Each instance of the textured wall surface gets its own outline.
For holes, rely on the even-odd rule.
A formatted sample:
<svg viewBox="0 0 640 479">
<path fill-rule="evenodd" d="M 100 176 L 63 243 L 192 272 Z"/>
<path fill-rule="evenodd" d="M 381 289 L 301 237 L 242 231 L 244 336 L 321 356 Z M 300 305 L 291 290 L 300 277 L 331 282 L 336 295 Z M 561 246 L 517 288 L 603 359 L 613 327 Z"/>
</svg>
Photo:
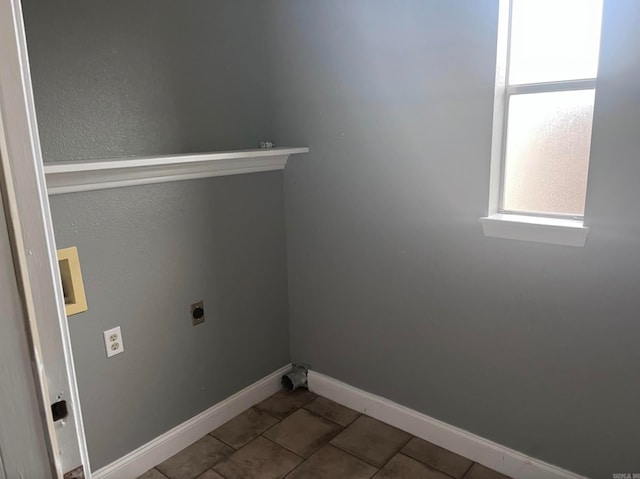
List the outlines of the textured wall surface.
<svg viewBox="0 0 640 479">
<path fill-rule="evenodd" d="M 120 457 L 289 362 L 286 262 L 281 173 L 273 172 L 55 196 L 51 198 L 58 247 L 78 246 L 89 309 L 69 319 L 90 456 L 94 470 Z M 106 360 L 102 331 L 121 325 L 125 353 Z M 189 304 L 204 299 L 206 322 L 195 327 L 190 323 Z"/>
<path fill-rule="evenodd" d="M 51 199 L 57 247 L 78 246 L 90 310 L 69 319 L 71 334 L 92 469 L 104 466 L 289 362 L 286 262 L 282 173 L 267 173 L 63 195 Z M 24 6 L 35 98 L 44 156 L 46 161 L 252 148 L 270 135 L 268 99 L 266 89 L 262 1 L 185 1 L 90 2 L 75 0 L 53 3 L 24 0 Z M 102 331 L 121 325 L 126 352 L 107 361 Z M 207 322 L 197 327 L 190 326 L 189 304 L 204 299 Z"/>
<path fill-rule="evenodd" d="M 640 297 L 640 219 L 637 214 L 640 140 L 640 53 L 640 4 L 632 0 L 606 2 L 600 81 L 598 85 L 586 218 L 591 230 L 585 249 L 485 238 L 477 219 L 487 213 L 497 10 L 497 1 L 330 1 L 279 0 L 270 2 L 277 140 L 281 143 L 309 145 L 311 154 L 288 165 L 285 175 L 292 359 L 310 363 L 314 369 L 540 459 L 592 477 L 604 478 L 621 471 L 640 471 L 638 450 L 640 387 Z"/>
<path fill-rule="evenodd" d="M 251 0 L 224 1 L 190 0 L 183 2 L 145 0 L 132 2 L 121 0 L 102 2 L 75 0 L 52 2 L 25 0 L 23 4 L 39 126 L 45 161 L 176 153 L 231 149 L 254 148 L 269 135 L 269 111 L 263 77 L 267 67 L 263 40 L 262 2 Z"/>
</svg>

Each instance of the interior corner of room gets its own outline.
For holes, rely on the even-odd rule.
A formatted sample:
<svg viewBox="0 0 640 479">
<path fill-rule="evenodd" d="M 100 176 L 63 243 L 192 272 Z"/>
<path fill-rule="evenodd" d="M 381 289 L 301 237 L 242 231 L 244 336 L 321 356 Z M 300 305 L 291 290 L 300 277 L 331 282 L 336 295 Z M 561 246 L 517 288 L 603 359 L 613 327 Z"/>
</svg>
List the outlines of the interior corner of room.
<svg viewBox="0 0 640 479">
<path fill-rule="evenodd" d="M 77 248 L 85 301 L 66 318 L 91 468 L 98 477 L 117 479 L 114 467 L 136 460 L 131 454 L 167 454 L 167 431 L 195 433 L 220 421 L 216 407 L 234 397 L 234 411 L 276 391 L 278 378 L 292 362 L 309 364 L 319 392 L 354 409 L 371 408 L 372 415 L 446 442 L 465 437 L 485 452 L 502 445 L 515 462 L 540 461 L 549 477 L 608 477 L 617 472 L 639 472 L 640 336 L 640 219 L 638 215 L 640 166 L 640 1 L 605 0 L 584 224 L 579 247 L 486 237 L 477 218 L 487 216 L 490 174 L 499 1 L 265 0 L 95 2 L 22 0 L 30 70 L 56 248 Z M 72 283 L 73 268 L 63 271 L 62 286 Z"/>
</svg>

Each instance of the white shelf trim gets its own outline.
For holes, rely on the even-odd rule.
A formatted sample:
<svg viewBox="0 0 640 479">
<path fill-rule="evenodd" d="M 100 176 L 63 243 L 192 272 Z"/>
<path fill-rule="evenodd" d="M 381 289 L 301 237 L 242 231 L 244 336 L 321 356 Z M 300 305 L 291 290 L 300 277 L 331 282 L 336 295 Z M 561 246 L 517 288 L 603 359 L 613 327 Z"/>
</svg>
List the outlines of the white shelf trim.
<svg viewBox="0 0 640 479">
<path fill-rule="evenodd" d="M 283 170 L 290 155 L 310 152 L 306 146 L 294 148 L 277 148 L 160 156 L 48 162 L 44 166 L 49 195 L 175 181 L 220 176 L 279 170 Z"/>
<path fill-rule="evenodd" d="M 479 218 L 485 236 L 562 245 L 584 247 L 589 229 L 579 220 L 561 219 L 497 213 L 486 217 Z"/>
</svg>

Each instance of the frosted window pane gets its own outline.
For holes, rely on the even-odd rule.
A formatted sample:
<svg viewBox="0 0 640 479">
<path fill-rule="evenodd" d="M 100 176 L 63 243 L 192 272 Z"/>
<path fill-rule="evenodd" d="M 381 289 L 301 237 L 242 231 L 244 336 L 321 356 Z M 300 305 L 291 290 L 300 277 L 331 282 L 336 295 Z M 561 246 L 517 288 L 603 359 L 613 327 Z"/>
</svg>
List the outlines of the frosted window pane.
<svg viewBox="0 0 640 479">
<path fill-rule="evenodd" d="M 595 91 L 587 90 L 511 95 L 509 104 L 504 182 L 503 208 L 510 211 L 578 215 L 584 215 L 584 209 Z"/>
<path fill-rule="evenodd" d="M 513 0 L 509 78 L 509 84 L 517 84 L 592 78 L 597 77 L 597 71 L 602 11 L 602 0 Z"/>
</svg>

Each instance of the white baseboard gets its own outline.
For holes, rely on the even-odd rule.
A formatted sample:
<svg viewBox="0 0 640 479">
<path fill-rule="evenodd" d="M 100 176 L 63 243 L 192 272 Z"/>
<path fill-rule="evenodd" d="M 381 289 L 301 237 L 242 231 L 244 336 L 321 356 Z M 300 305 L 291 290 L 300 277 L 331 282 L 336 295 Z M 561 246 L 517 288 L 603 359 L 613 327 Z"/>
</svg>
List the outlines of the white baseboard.
<svg viewBox="0 0 640 479">
<path fill-rule="evenodd" d="M 134 479 L 149 469 L 164 461 L 247 409 L 277 392 L 281 389 L 281 377 L 292 368 L 290 363 L 210 408 L 112 463 L 92 473 L 90 478 L 97 479 Z"/>
<path fill-rule="evenodd" d="M 308 378 L 309 390 L 319 395 L 396 427 L 418 437 L 470 459 L 485 466 L 516 479 L 587 479 L 582 476 L 532 458 L 513 450 L 390 401 L 386 399 L 361 390 L 315 371 L 309 371 Z"/>
</svg>

